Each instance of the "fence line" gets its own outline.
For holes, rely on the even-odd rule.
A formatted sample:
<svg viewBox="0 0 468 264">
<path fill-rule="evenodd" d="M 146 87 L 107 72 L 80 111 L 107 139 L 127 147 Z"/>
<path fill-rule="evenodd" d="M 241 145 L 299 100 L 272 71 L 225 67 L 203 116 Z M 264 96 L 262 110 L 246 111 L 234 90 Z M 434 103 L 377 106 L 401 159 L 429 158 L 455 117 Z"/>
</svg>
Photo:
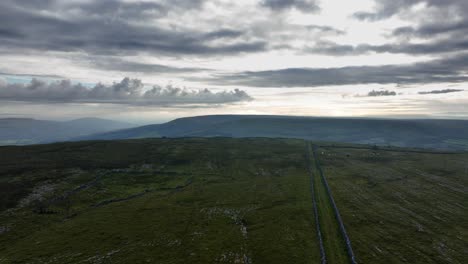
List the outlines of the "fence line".
<svg viewBox="0 0 468 264">
<path fill-rule="evenodd" d="M 346 248 L 348 255 L 352 264 L 357 264 L 355 256 L 352 248 L 351 241 L 347 233 L 342 219 L 331 192 L 331 190 L 325 177 L 323 171 L 321 167 L 320 162 L 316 153 L 316 148 L 314 145 L 313 149 L 313 153 L 316 165 L 327 192 L 329 198 L 335 213 L 335 216 L 338 222 L 340 228 L 340 232 L 344 240 L 345 240 Z"/>
<path fill-rule="evenodd" d="M 306 148 L 307 167 L 310 178 L 310 185 L 312 197 L 313 204 L 313 208 L 315 220 L 316 225 L 317 235 L 319 242 L 321 260 L 321 264 L 326 264 L 327 262 L 325 250 L 322 235 L 321 228 L 319 220 L 317 204 L 315 192 L 314 181 L 314 174 L 312 170 L 311 161 L 311 155 L 310 157 L 311 148 L 310 143 L 307 143 Z"/>
</svg>

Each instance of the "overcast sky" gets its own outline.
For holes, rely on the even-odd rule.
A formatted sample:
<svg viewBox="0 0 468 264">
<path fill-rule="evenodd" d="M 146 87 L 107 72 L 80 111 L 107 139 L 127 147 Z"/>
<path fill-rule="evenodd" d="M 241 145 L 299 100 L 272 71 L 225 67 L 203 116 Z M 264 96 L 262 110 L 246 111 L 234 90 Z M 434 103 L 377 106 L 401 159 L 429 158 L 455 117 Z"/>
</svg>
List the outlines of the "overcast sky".
<svg viewBox="0 0 468 264">
<path fill-rule="evenodd" d="M 63 120 L 90 116 L 123 120 L 138 123 L 160 122 L 183 116 L 214 114 L 275 114 L 316 116 L 391 117 L 468 118 L 468 0 L 462 0 L 244 0 L 156 0 L 152 1 L 118 0 L 1 0 L 0 5 L 0 117 L 26 117 Z"/>
</svg>

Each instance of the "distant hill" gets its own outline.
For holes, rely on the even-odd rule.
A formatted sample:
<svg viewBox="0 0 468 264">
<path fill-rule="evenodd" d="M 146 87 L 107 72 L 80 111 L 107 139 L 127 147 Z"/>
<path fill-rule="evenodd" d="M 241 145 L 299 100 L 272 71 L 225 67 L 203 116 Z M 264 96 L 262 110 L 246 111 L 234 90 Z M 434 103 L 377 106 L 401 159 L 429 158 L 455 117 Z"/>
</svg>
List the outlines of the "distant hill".
<svg viewBox="0 0 468 264">
<path fill-rule="evenodd" d="M 87 140 L 102 139 L 106 140 L 157 137 L 248 137 L 297 138 L 324 141 L 411 147 L 464 150 L 468 149 L 468 121 L 460 120 L 437 120 L 427 119 L 411 120 L 377 119 L 329 118 L 296 117 L 288 116 L 263 116 L 241 115 L 216 115 L 212 116 L 205 116 L 182 118 L 163 124 L 151 125 L 76 138 L 80 140 Z"/>
<path fill-rule="evenodd" d="M 21 145 L 62 141 L 66 141 L 78 137 L 98 133 L 122 129 L 134 126 L 128 123 L 96 118 L 85 118 L 62 122 L 43 120 L 39 120 L 24 118 L 6 118 L 4 119 L 0 119 L 0 145 Z"/>
</svg>

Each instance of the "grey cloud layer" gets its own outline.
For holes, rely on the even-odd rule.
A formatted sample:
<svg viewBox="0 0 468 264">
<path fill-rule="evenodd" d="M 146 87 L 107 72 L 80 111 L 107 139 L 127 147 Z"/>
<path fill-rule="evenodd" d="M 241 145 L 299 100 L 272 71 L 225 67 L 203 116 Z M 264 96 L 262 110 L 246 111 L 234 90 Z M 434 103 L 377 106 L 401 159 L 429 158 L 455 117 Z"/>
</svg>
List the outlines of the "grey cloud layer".
<svg viewBox="0 0 468 264">
<path fill-rule="evenodd" d="M 95 58 L 85 63 L 95 68 L 108 70 L 111 71 L 129 72 L 152 73 L 168 74 L 177 73 L 189 73 L 205 71 L 209 71 L 208 69 L 188 67 L 174 67 L 158 64 L 145 63 L 125 60 L 121 59 L 117 57 L 98 57 L 100 58 Z"/>
<path fill-rule="evenodd" d="M 464 11 L 460 9 L 468 8 L 468 3 L 464 0 L 375 0 L 378 9 L 374 12 L 359 12 L 355 14 L 356 18 L 364 20 L 378 20 L 388 18 L 395 15 L 405 11 L 418 4 L 424 4 L 429 7 L 435 8 L 448 9 L 452 9 L 456 11 Z"/>
<path fill-rule="evenodd" d="M 294 9 L 304 12 L 315 12 L 320 10 L 316 0 L 258 0 L 258 5 L 254 12 L 259 17 L 271 15 L 265 12 L 266 8 L 276 12 L 274 24 L 266 18 L 260 21 L 255 20 L 238 23 L 236 19 L 246 19 L 241 17 L 218 17 L 214 20 L 205 20 L 206 0 L 161 0 L 128 2 L 123 0 L 77 1 L 55 0 L 16 1 L 12 0 L 0 1 L 0 48 L 10 50 L 23 49 L 45 51 L 78 52 L 102 55 L 123 55 L 143 53 L 168 56 L 224 56 L 242 53 L 258 53 L 272 49 L 288 47 L 287 40 L 295 39 L 300 40 L 309 35 L 345 34 L 344 31 L 325 25 L 315 25 L 301 26 L 288 24 L 281 16 L 282 11 Z M 192 17 L 194 22 L 181 25 L 177 23 L 179 17 Z M 159 22 L 168 19 L 163 23 Z"/>
<path fill-rule="evenodd" d="M 59 51 L 86 54 L 81 58 L 75 57 L 74 63 L 104 70 L 126 72 L 173 74 L 202 72 L 207 70 L 194 67 L 177 67 L 131 60 L 129 55 L 170 56 L 196 56 L 203 58 L 210 56 L 229 56 L 241 53 L 257 53 L 275 49 L 286 49 L 324 55 L 356 55 L 372 53 L 402 53 L 412 55 L 437 55 L 440 59 L 430 62 L 411 65 L 357 66 L 323 69 L 298 68 L 234 73 L 227 75 L 218 75 L 208 81 L 219 85 L 230 84 L 265 87 L 306 87 L 370 83 L 421 83 L 466 81 L 468 55 L 462 55 L 468 51 L 468 0 L 376 0 L 377 6 L 375 12 L 355 14 L 358 19 L 377 20 L 403 14 L 416 4 L 425 3 L 429 8 L 429 12 L 413 17 L 407 16 L 409 25 L 395 29 L 390 34 L 393 42 L 380 45 L 345 45 L 324 40 L 321 36 L 347 35 L 344 31 L 325 25 L 288 25 L 286 17 L 280 17 L 292 9 L 307 12 L 319 11 L 318 0 L 258 0 L 254 6 L 260 15 L 270 14 L 270 10 L 277 13 L 278 20 L 251 20 L 256 22 L 237 23 L 232 17 L 225 18 L 221 16 L 198 25 L 198 20 L 203 20 L 204 10 L 208 1 L 200 0 L 169 0 L 147 1 L 104 0 L 96 1 L 36 0 L 25 1 L 3 0 L 0 4 L 0 51 L 9 53 L 24 54 L 22 49 L 38 51 Z M 194 24 L 160 23 L 160 19 L 169 18 L 175 20 L 186 16 L 193 17 Z M 454 19 L 446 14 L 453 14 Z"/>
<path fill-rule="evenodd" d="M 171 12 L 178 12 L 182 14 L 186 10 L 192 10 L 201 7 L 203 2 L 187 0 L 148 2 L 124 2 L 116 0 L 95 1 L 77 4 L 73 2 L 63 1 L 43 1 L 25 2 L 6 0 L 0 2 L 0 47 L 13 49 L 22 48 L 40 50 L 67 51 L 85 51 L 91 54 L 121 54 L 136 52 L 144 52 L 173 55 L 208 55 L 235 54 L 245 52 L 258 52 L 266 49 L 267 42 L 259 40 L 248 40 L 240 38 L 244 33 L 236 30 L 224 29 L 205 32 L 196 30 L 170 29 L 160 27 L 150 20 Z M 210 42 L 216 40 L 216 45 Z"/>
<path fill-rule="evenodd" d="M 64 103 L 111 103 L 116 104 L 139 105 L 170 106 L 194 104 L 225 104 L 253 100 L 245 91 L 237 89 L 231 91 L 215 92 L 207 89 L 195 90 L 170 86 L 162 87 L 158 86 L 154 86 L 148 89 L 144 85 L 141 80 L 135 79 L 124 78 L 121 82 L 110 85 L 97 84 L 92 88 L 88 88 L 80 84 L 74 84 L 70 81 L 66 80 L 48 83 L 35 79 L 27 84 L 9 84 L 5 82 L 0 82 L 0 100 L 9 101 L 41 102 Z"/>
<path fill-rule="evenodd" d="M 457 21 L 451 22 L 442 22 L 444 23 L 437 22 L 433 22 L 419 26 L 415 27 L 407 26 L 398 28 L 393 31 L 393 35 L 398 36 L 415 36 L 423 38 L 429 38 L 437 35 L 444 34 L 457 34 L 466 32 L 468 29 L 468 19 L 466 20 Z"/>
<path fill-rule="evenodd" d="M 398 53 L 414 55 L 418 55 L 444 53 L 451 53 L 468 50 L 468 18 L 466 15 L 468 12 L 468 1 L 464 0 L 375 0 L 377 5 L 375 12 L 359 12 L 354 15 L 356 19 L 373 21 L 385 19 L 399 15 L 411 25 L 394 29 L 390 35 L 397 39 L 396 41 L 380 45 L 371 45 L 364 43 L 360 45 L 344 45 L 337 43 L 320 41 L 310 47 L 305 48 L 304 51 L 310 53 L 324 54 L 336 56 L 347 55 L 358 55 L 372 52 L 379 53 Z M 416 4 L 424 4 L 426 8 L 421 11 L 410 11 Z M 415 39 L 419 41 L 411 41 Z"/>
<path fill-rule="evenodd" d="M 351 45 L 345 45 L 329 42 L 319 42 L 316 46 L 305 48 L 304 51 L 308 53 L 325 54 L 335 56 L 360 55 L 373 52 L 376 53 L 387 53 L 402 54 L 421 55 L 460 52 L 468 51 L 468 38 L 465 39 L 452 39 L 440 40 L 428 43 L 419 44 L 405 43 L 396 43 L 380 45 L 375 45 L 363 44 L 355 46 Z"/>
<path fill-rule="evenodd" d="M 216 28 L 216 23 L 209 29 L 202 27 L 162 27 L 157 20 L 172 14 L 194 16 L 202 15 L 207 0 L 165 0 L 128 2 L 121 0 L 82 1 L 48 0 L 20 1 L 4 0 L 0 3 L 0 48 L 13 49 L 21 48 L 25 49 L 63 51 L 84 51 L 89 54 L 117 54 L 121 55 L 145 52 L 160 55 L 180 56 L 189 55 L 207 56 L 216 55 L 234 55 L 240 53 L 257 53 L 277 48 L 297 49 L 289 44 L 287 40 L 299 40 L 307 34 L 303 31 L 288 27 L 285 33 L 278 28 L 261 25 L 251 25 L 241 28 Z M 468 11 L 468 0 L 375 0 L 377 4 L 376 12 L 355 14 L 358 18 L 375 20 L 387 18 L 405 12 L 416 4 L 425 3 L 431 10 L 423 21 L 410 21 L 413 25 L 395 29 L 392 36 L 410 38 L 416 37 L 428 39 L 428 43 L 397 42 L 380 45 L 369 45 L 365 43 L 356 46 L 344 45 L 316 38 L 315 45 L 303 48 L 305 52 L 332 55 L 356 55 L 370 52 L 385 53 L 427 54 L 453 52 L 468 49 L 468 19 L 465 15 Z M 267 8 L 276 11 L 294 9 L 305 12 L 316 11 L 320 9 L 316 0 L 259 0 L 259 9 Z M 326 33 L 345 34 L 346 32 L 327 26 L 310 25 L 305 28 Z M 451 34 L 445 38 L 431 38 L 439 34 Z M 220 24 L 229 25 L 224 19 L 219 17 Z M 451 17 L 461 17 L 452 21 Z M 284 40 L 278 40 L 279 36 L 283 36 Z"/>
<path fill-rule="evenodd" d="M 318 5 L 315 0 L 265 0 L 261 1 L 261 6 L 267 7 L 274 10 L 283 10 L 293 8 L 295 8 L 301 11 L 309 12 L 312 11 L 316 11 L 320 9 Z"/>
<path fill-rule="evenodd" d="M 365 84 L 414 84 L 468 81 L 468 63 L 468 54 L 427 62 L 410 65 L 359 66 L 336 68 L 291 68 L 278 70 L 264 71 L 251 71 L 234 74 L 219 75 L 210 81 L 217 84 L 242 85 L 256 87 L 310 87 L 340 85 Z"/>
<path fill-rule="evenodd" d="M 138 20 L 150 17 L 158 17 L 167 15 L 170 11 L 179 11 L 199 9 L 203 6 L 204 2 L 203 0 L 163 0 L 156 2 L 142 1 L 144 2 L 125 2 L 117 0 L 98 0 L 100 1 L 95 1 L 80 3 L 71 3 L 68 8 L 72 8 L 87 14 L 93 15 L 104 16 L 114 20 L 116 19 L 121 19 Z M 54 3 L 58 1 L 46 1 Z M 45 6 L 50 6 L 51 4 Z"/>
<path fill-rule="evenodd" d="M 424 95 L 429 94 L 442 94 L 458 92 L 465 91 L 461 89 L 442 89 L 444 90 L 440 90 L 424 91 L 418 93 Z"/>
<path fill-rule="evenodd" d="M 396 41 L 380 45 L 371 45 L 367 44 L 355 45 L 344 45 L 332 42 L 319 41 L 313 46 L 304 49 L 305 52 L 331 55 L 335 56 L 364 54 L 372 52 L 377 53 L 397 53 L 415 55 L 419 55 L 453 53 L 463 51 L 468 51 L 468 18 L 466 15 L 468 12 L 468 1 L 464 0 L 375 0 L 377 3 L 377 10 L 372 13 L 359 13 L 355 15 L 358 19 L 369 20 L 376 20 L 385 19 L 393 16 L 400 15 L 403 19 L 408 21 L 412 25 L 396 28 L 390 33 L 390 37 L 396 38 Z M 417 4 L 424 4 L 426 8 L 419 12 L 413 11 L 408 11 Z M 411 15 L 407 12 L 413 12 Z"/>
</svg>

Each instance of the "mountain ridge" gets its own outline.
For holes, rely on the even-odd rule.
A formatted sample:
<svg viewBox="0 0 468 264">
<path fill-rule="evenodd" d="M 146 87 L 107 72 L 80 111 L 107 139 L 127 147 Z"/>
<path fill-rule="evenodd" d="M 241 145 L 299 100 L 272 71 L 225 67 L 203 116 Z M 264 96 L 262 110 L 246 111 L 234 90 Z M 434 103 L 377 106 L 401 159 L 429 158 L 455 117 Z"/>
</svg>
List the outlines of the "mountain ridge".
<svg viewBox="0 0 468 264">
<path fill-rule="evenodd" d="M 99 140 L 130 139 L 156 137 L 229 137 L 240 138 L 244 137 L 293 138 L 312 140 L 381 145 L 390 145 L 404 147 L 413 147 L 464 150 L 468 149 L 468 121 L 464 120 L 432 119 L 394 119 L 372 118 L 339 118 L 263 115 L 206 115 L 202 116 L 180 118 L 166 123 L 150 125 L 81 137 L 74 140 Z"/>
</svg>

